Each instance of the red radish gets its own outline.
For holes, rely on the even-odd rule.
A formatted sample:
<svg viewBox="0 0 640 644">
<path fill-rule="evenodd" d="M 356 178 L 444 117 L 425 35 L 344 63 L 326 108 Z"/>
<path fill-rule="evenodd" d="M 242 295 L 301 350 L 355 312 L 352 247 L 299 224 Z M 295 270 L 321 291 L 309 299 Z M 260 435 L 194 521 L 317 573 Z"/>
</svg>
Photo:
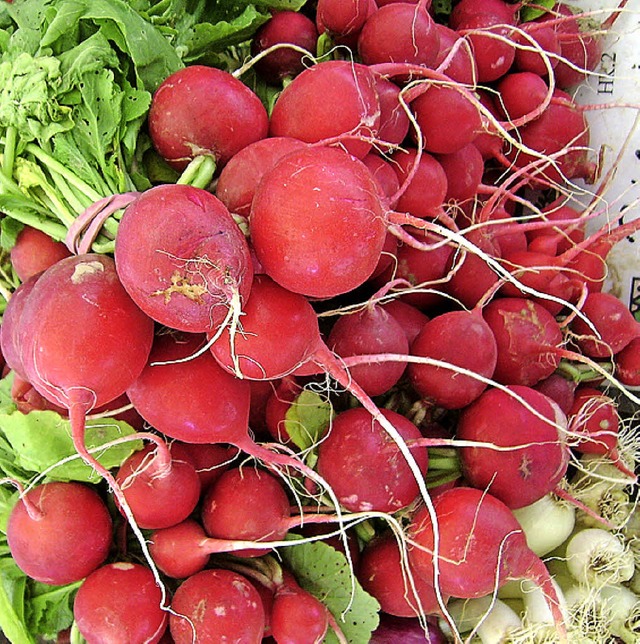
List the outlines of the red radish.
<svg viewBox="0 0 640 644">
<path fill-rule="evenodd" d="M 259 75 L 269 83 L 276 84 L 284 80 L 295 76 L 305 69 L 305 54 L 301 53 L 299 49 L 307 50 L 310 55 L 315 52 L 318 35 L 316 27 L 313 21 L 302 13 L 296 11 L 283 10 L 274 13 L 255 33 L 251 42 L 251 52 L 254 57 L 274 46 L 284 44 L 294 44 L 298 49 L 283 47 L 272 51 L 255 62 L 255 68 Z"/>
<path fill-rule="evenodd" d="M 516 24 L 515 12 L 518 8 L 501 0 L 487 0 L 486 2 L 482 0 L 460 0 L 452 10 L 449 19 L 450 26 L 455 29 L 459 29 L 463 22 L 472 17 L 484 14 L 489 14 L 497 16 L 503 24 Z"/>
<path fill-rule="evenodd" d="M 478 107 L 471 99 L 468 93 L 455 84 L 433 84 L 428 85 L 421 94 L 411 101 L 411 107 L 423 138 L 424 149 L 429 152 L 443 154 L 455 152 L 471 142 L 483 129 L 481 113 Z M 448 127 L 453 114 L 457 122 L 455 129 Z"/>
<path fill-rule="evenodd" d="M 582 212 L 557 199 L 542 210 L 542 217 L 550 223 L 547 227 L 533 228 L 526 233 L 529 242 L 528 249 L 535 252 L 546 252 L 551 255 L 560 255 L 585 239 L 584 223 L 581 219 Z M 566 223 L 572 220 L 574 223 Z"/>
<path fill-rule="evenodd" d="M 398 321 L 405 332 L 410 346 L 411 345 L 429 318 L 417 308 L 400 299 L 396 299 L 381 305 L 384 310 L 389 313 Z"/>
<path fill-rule="evenodd" d="M 357 312 L 339 317 L 333 326 L 327 339 L 327 346 L 342 358 L 356 355 L 395 354 L 408 354 L 409 344 L 404 330 L 398 321 L 381 307 L 370 302 L 366 307 Z M 399 381 L 405 371 L 406 363 L 401 361 L 393 362 L 386 361 L 377 365 L 374 358 L 370 363 L 353 366 L 350 370 L 351 376 L 369 396 L 377 396 L 385 393 Z"/>
<path fill-rule="evenodd" d="M 128 642 L 144 642 L 148 644 L 155 644 L 160 641 L 168 626 L 168 613 L 163 605 L 163 595 L 151 570 L 141 564 L 125 562 L 117 562 L 105 565 L 94 571 L 84 580 L 75 597 L 73 607 L 75 623 L 81 635 L 89 642 L 109 641 Z"/>
<path fill-rule="evenodd" d="M 450 311 L 434 317 L 427 322 L 410 347 L 410 355 L 428 359 L 431 363 L 412 362 L 408 368 L 409 379 L 416 392 L 431 404 L 448 409 L 457 409 L 467 406 L 481 394 L 487 386 L 487 379 L 491 378 L 495 369 L 497 358 L 497 347 L 494 335 L 479 311 Z M 473 377 L 471 373 L 478 374 L 482 379 Z M 462 373 L 461 369 L 470 373 Z"/>
<path fill-rule="evenodd" d="M 473 86 L 476 80 L 476 71 L 475 60 L 469 43 L 457 32 L 444 24 L 436 23 L 436 27 L 439 37 L 439 50 L 434 67 L 456 82 Z"/>
<path fill-rule="evenodd" d="M 532 386 L 551 375 L 556 369 L 560 361 L 560 354 L 558 350 L 564 339 L 562 331 L 556 320 L 546 308 L 529 299 L 508 297 L 493 300 L 484 307 L 483 316 L 493 333 L 496 340 L 497 352 L 497 362 L 493 377 L 500 383 Z"/>
<path fill-rule="evenodd" d="M 260 595 L 251 583 L 241 575 L 229 570 L 213 568 L 199 572 L 182 582 L 175 592 L 171 606 L 170 629 L 175 644 L 191 644 L 195 641 L 206 642 L 240 641 L 244 644 L 261 644 L 265 626 L 265 614 Z M 203 610 L 203 606 L 216 607 L 209 610 Z"/>
<path fill-rule="evenodd" d="M 558 33 L 554 28 L 542 26 L 538 23 L 528 22 L 519 25 L 520 32 L 515 34 L 513 38 L 517 45 L 514 62 L 514 67 L 521 72 L 531 72 L 543 77 L 549 76 L 549 68 L 554 69 L 557 65 L 562 52 Z"/>
<path fill-rule="evenodd" d="M 171 449 L 173 454 L 180 453 L 184 456 L 183 460 L 185 459 L 192 463 L 200 479 L 201 489 L 204 491 L 224 473 L 237 453 L 237 451 L 227 446 L 219 444 L 199 443 L 187 443 L 175 441 L 171 443 Z"/>
<path fill-rule="evenodd" d="M 368 153 L 362 160 L 369 170 L 379 186 L 380 194 L 384 200 L 388 200 L 390 204 L 395 202 L 395 198 L 399 193 L 400 183 L 398 177 L 394 168 L 390 161 L 383 159 L 380 155 L 373 153 Z M 392 239 L 395 243 L 395 238 Z"/>
<path fill-rule="evenodd" d="M 205 569 L 210 559 L 210 551 L 206 548 L 207 536 L 201 524 L 194 519 L 187 519 L 181 523 L 165 528 L 154 531 L 151 536 L 149 549 L 154 562 L 165 575 L 177 579 L 185 579 Z"/>
<path fill-rule="evenodd" d="M 439 49 L 439 36 L 433 19 L 422 2 L 416 5 L 406 2 L 399 2 L 381 7 L 366 20 L 358 38 L 357 49 L 361 58 L 366 65 L 390 62 L 397 63 L 413 63 L 430 67 L 436 62 Z"/>
<path fill-rule="evenodd" d="M 407 212 L 418 218 L 431 218 L 437 215 L 444 203 L 447 192 L 447 175 L 443 167 L 435 157 L 427 153 L 422 153 L 418 157 L 418 151 L 414 147 L 396 151 L 390 157 L 390 162 L 396 173 L 401 189 L 397 196 L 395 209 L 402 212 Z"/>
<path fill-rule="evenodd" d="M 200 480 L 194 466 L 189 462 L 172 455 L 169 464 L 165 462 L 159 463 L 154 453 L 155 446 L 150 445 L 134 453 L 125 460 L 117 471 L 116 479 L 126 499 L 130 509 L 139 527 L 146 529 L 157 529 L 174 525 L 184 520 L 193 512 L 200 498 L 201 487 Z"/>
<path fill-rule="evenodd" d="M 222 170 L 216 183 L 215 194 L 230 212 L 245 217 L 249 216 L 254 193 L 263 175 L 288 153 L 306 146 L 302 141 L 289 137 L 268 137 L 255 142 L 243 148 L 232 157 Z"/>
<path fill-rule="evenodd" d="M 256 255 L 267 274 L 276 282 L 291 291 L 318 298 L 325 298 L 348 292 L 367 280 L 376 267 L 386 238 L 386 223 L 375 180 L 362 162 L 337 148 L 316 147 L 289 154 L 264 176 L 255 194 L 250 217 L 250 235 Z"/>
<path fill-rule="evenodd" d="M 390 80 L 377 75 L 375 82 L 380 104 L 380 121 L 377 146 L 385 150 L 396 147 L 403 143 L 409 131 L 410 123 L 406 108 L 400 101 L 401 88 Z"/>
<path fill-rule="evenodd" d="M 640 337 L 631 340 L 627 346 L 616 354 L 614 358 L 616 376 L 625 386 L 636 386 L 640 385 Z"/>
<path fill-rule="evenodd" d="M 498 94 L 495 98 L 496 106 L 505 116 L 509 120 L 519 119 L 540 109 L 548 95 L 549 88 L 546 82 L 537 74 L 530 72 L 513 72 L 505 75 L 498 81 L 496 87 Z"/>
<path fill-rule="evenodd" d="M 469 484 L 482 490 L 488 490 L 494 496 L 513 509 L 529 505 L 555 489 L 567 471 L 569 454 L 565 436 L 567 425 L 567 419 L 554 401 L 538 391 L 522 385 L 512 385 L 505 388 L 490 388 L 462 411 L 457 427 L 456 438 L 462 441 L 475 441 L 479 445 L 461 447 L 459 452 L 464 475 Z"/>
<path fill-rule="evenodd" d="M 22 571 L 32 579 L 46 584 L 63 585 L 81 580 L 104 562 L 108 555 L 113 541 L 111 517 L 106 505 L 94 488 L 75 482 L 49 482 L 31 489 L 14 506 L 9 516 L 6 532 L 11 556 Z"/>
<path fill-rule="evenodd" d="M 183 170 L 194 157 L 202 155 L 211 155 L 219 167 L 223 167 L 234 154 L 247 145 L 266 136 L 268 132 L 268 118 L 266 110 L 259 98 L 248 86 L 228 72 L 212 67 L 201 65 L 189 65 L 167 77 L 154 93 L 148 117 L 149 132 L 154 145 L 159 154 L 178 170 Z"/>
<path fill-rule="evenodd" d="M 201 512 L 203 525 L 208 535 L 217 539 L 251 541 L 281 541 L 289 530 L 287 520 L 290 514 L 290 501 L 280 481 L 269 473 L 250 467 L 229 469 L 208 490 L 203 499 Z M 255 557 L 268 553 L 268 549 L 255 548 L 235 552 L 236 556 Z"/>
<path fill-rule="evenodd" d="M 231 312 L 236 314 L 250 293 L 253 271 L 247 240 L 223 203 L 206 190 L 178 184 L 165 184 L 149 189 L 127 207 L 118 228 L 115 250 L 115 260 L 119 277 L 127 291 L 140 308 L 156 321 L 171 328 L 194 333 L 204 332 L 217 328 Z"/>
<path fill-rule="evenodd" d="M 380 120 L 380 107 L 374 74 L 365 65 L 338 60 L 330 60 L 315 64 L 298 75 L 280 94 L 273 107 L 270 118 L 270 135 L 296 138 L 309 143 L 339 138 L 345 149 L 359 158 L 363 157 L 370 151 L 372 142 L 365 140 L 377 137 Z"/>
<path fill-rule="evenodd" d="M 335 43 L 352 45 L 355 41 L 367 18 L 377 10 L 374 0 L 318 0 L 316 8 L 316 24 L 319 32 L 328 34 Z"/>
<path fill-rule="evenodd" d="M 461 598 L 472 598 L 490 595 L 507 581 L 513 579 L 529 579 L 542 589 L 554 619 L 558 641 L 567 643 L 566 628 L 558 597 L 544 563 L 528 548 L 525 535 L 519 523 L 507 506 L 487 492 L 466 487 L 456 487 L 438 494 L 433 500 L 433 515 L 425 506 L 415 513 L 408 528 L 408 536 L 414 544 L 409 551 L 409 560 L 414 569 L 428 582 L 435 583 L 443 594 Z"/>
<path fill-rule="evenodd" d="M 211 347 L 211 352 L 219 364 L 226 370 L 242 377 L 258 380 L 272 380 L 285 376 L 310 359 L 318 344 L 320 335 L 316 313 L 305 297 L 281 287 L 266 275 L 256 275 L 251 294 L 245 306 L 239 329 L 225 328 Z M 282 337 L 288 338 L 287 343 L 283 346 Z"/>
<path fill-rule="evenodd" d="M 418 485 L 404 457 L 396 444 L 378 421 L 372 419 L 370 412 L 362 408 L 354 408 L 342 412 L 335 417 L 328 433 L 318 447 L 317 470 L 333 489 L 341 504 L 350 511 L 367 511 L 394 512 L 409 505 L 419 494 Z M 407 418 L 393 411 L 381 409 L 380 414 L 396 427 L 405 442 L 420 437 L 420 431 Z M 417 447 L 412 453 L 421 471 L 426 474 L 428 462 L 427 448 Z"/>
<path fill-rule="evenodd" d="M 379 602 L 381 610 L 387 614 L 403 617 L 414 617 L 420 615 L 440 614 L 441 610 L 432 582 L 412 572 L 412 580 L 408 576 L 406 570 L 408 563 L 402 560 L 396 536 L 389 532 L 380 535 L 366 545 L 363 549 L 356 574 L 363 588 Z"/>
<path fill-rule="evenodd" d="M 270 618 L 272 636 L 278 644 L 297 644 L 301 642 L 318 643 L 323 641 L 329 627 L 329 612 L 326 606 L 317 598 L 309 592 L 301 588 L 290 575 L 286 575 L 284 583 L 279 586 L 275 593 Z"/>
<path fill-rule="evenodd" d="M 286 428 L 286 415 L 295 400 L 303 390 L 302 386 L 294 376 L 287 376 L 281 380 L 273 391 L 267 402 L 265 410 L 265 421 L 269 434 L 278 442 L 284 444 L 291 444 L 291 439 Z"/>
<path fill-rule="evenodd" d="M 571 408 L 575 397 L 575 391 L 578 385 L 575 381 L 568 379 L 559 373 L 552 373 L 551 375 L 537 383 L 533 388 L 552 399 L 560 408 L 565 415 L 569 414 Z"/>
<path fill-rule="evenodd" d="M 484 160 L 480 151 L 473 143 L 469 143 L 458 150 L 445 154 L 436 155 L 436 159 L 444 171 L 447 182 L 447 191 L 445 197 L 446 202 L 454 201 L 461 202 L 472 200 L 476 196 L 484 174 Z"/>
<path fill-rule="evenodd" d="M 588 294 L 581 308 L 581 312 L 584 317 L 576 317 L 569 326 L 582 353 L 593 358 L 609 358 L 622 350 L 635 338 L 640 336 L 640 324 L 634 317 L 625 304 L 613 294 L 604 292 L 596 292 Z"/>
<path fill-rule="evenodd" d="M 25 226 L 18 235 L 16 241 L 10 252 L 11 263 L 19 279 L 24 282 L 33 276 L 42 272 L 58 261 L 71 255 L 64 243 L 56 241 L 44 232 L 30 226 Z"/>
</svg>

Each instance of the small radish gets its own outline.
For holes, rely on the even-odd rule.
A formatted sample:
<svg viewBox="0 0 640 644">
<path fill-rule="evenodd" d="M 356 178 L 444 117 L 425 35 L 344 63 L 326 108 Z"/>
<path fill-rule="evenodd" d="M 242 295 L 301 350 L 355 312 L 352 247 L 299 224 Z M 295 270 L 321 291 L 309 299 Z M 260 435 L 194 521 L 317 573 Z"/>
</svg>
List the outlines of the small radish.
<svg viewBox="0 0 640 644">
<path fill-rule="evenodd" d="M 24 282 L 34 275 L 39 274 L 61 259 L 71 255 L 64 243 L 55 240 L 45 233 L 30 226 L 25 226 L 18 235 L 15 243 L 10 252 L 11 263 L 19 279 Z"/>
</svg>

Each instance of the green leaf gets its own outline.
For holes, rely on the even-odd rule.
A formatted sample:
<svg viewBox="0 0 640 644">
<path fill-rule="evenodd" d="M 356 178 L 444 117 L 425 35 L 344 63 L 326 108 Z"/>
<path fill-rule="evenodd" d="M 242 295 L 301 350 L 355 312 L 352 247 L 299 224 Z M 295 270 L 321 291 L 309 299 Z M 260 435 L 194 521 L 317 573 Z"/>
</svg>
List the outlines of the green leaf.
<svg viewBox="0 0 640 644">
<path fill-rule="evenodd" d="M 77 456 L 71 436 L 70 422 L 53 411 L 33 411 L 26 414 L 17 411 L 12 413 L 0 414 L 0 431 L 8 441 L 15 454 L 15 464 L 24 470 L 41 473 L 53 467 L 47 474 L 49 478 L 64 481 L 78 481 L 96 483 L 101 480 L 91 467 L 78 458 L 74 458 L 56 466 L 60 461 Z M 111 419 L 88 420 L 85 435 L 85 443 L 89 449 L 98 447 L 118 438 L 134 434 L 135 430 L 125 422 Z M 108 469 L 119 466 L 131 454 L 142 447 L 141 441 L 130 440 L 94 453 L 100 463 Z"/>
<path fill-rule="evenodd" d="M 543 15 L 555 6 L 555 0 L 532 0 L 529 2 L 523 4 L 519 14 L 521 23 L 532 21 Z"/>
<path fill-rule="evenodd" d="M 350 644 L 365 644 L 370 641 L 372 632 L 378 627 L 380 606 L 377 601 L 363 590 L 350 569 L 345 556 L 333 547 L 320 541 L 316 541 L 279 549 L 283 559 L 296 578 L 300 586 L 322 601 L 332 613 L 346 638 Z M 325 638 L 325 644 L 334 644 L 339 641 L 331 630 Z M 355 583 L 355 593 L 352 592 Z"/>
<path fill-rule="evenodd" d="M 81 582 L 62 586 L 53 586 L 31 581 L 27 586 L 28 594 L 28 599 L 26 603 L 27 613 L 25 618 L 31 632 L 52 640 L 60 631 L 70 627 L 73 622 L 73 601 Z"/>
<path fill-rule="evenodd" d="M 24 607 L 26 583 L 26 576 L 20 572 L 10 556 L 0 558 L 0 630 L 10 642 L 25 644 L 33 644 L 35 640 L 25 625 L 23 611 Z"/>
<path fill-rule="evenodd" d="M 5 217 L 0 222 L 0 247 L 5 250 L 10 250 L 15 244 L 18 235 L 24 227 L 23 224 L 10 218 Z"/>
<path fill-rule="evenodd" d="M 286 431 L 296 446 L 303 450 L 307 449 L 316 444 L 326 431 L 333 416 L 333 406 L 327 398 L 311 390 L 303 390 L 290 406 L 285 416 L 285 427 Z"/>
</svg>

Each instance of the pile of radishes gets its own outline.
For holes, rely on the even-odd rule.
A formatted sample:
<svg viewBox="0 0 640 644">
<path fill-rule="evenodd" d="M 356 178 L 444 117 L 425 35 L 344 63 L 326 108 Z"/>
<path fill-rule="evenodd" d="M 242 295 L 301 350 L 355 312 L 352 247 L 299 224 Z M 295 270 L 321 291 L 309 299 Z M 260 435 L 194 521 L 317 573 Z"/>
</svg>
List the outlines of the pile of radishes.
<svg viewBox="0 0 640 644">
<path fill-rule="evenodd" d="M 22 493 L 6 525 L 12 556 L 27 576 L 49 585 L 81 582 L 74 604 L 75 628 L 87 642 L 259 642 L 268 637 L 279 643 L 413 641 L 408 633 L 347 635 L 343 619 L 288 566 L 285 550 L 319 539 L 343 551 L 354 580 L 379 603 L 382 622 L 390 616 L 434 641 L 478 637 L 483 641 L 636 641 L 640 634 L 637 496 L 638 437 L 632 419 L 620 410 L 640 402 L 640 324 L 621 300 L 603 290 L 610 248 L 640 227 L 640 219 L 611 228 L 597 150 L 592 149 L 585 111 L 571 96 L 597 67 L 605 36 L 624 6 L 586 16 L 602 24 L 589 28 L 568 4 L 520 5 L 498 0 L 458 0 L 446 18 L 427 1 L 319 0 L 299 12 L 277 12 L 252 38 L 252 58 L 233 73 L 198 63 L 169 76 L 154 95 L 147 126 L 155 151 L 180 178 L 122 198 L 113 255 L 95 253 L 91 245 L 103 222 L 88 211 L 70 231 L 66 246 L 29 227 L 22 231 L 10 257 L 22 284 L 9 296 L 0 338 L 19 413 L 51 408 L 68 417 L 77 453 L 102 476 L 104 486 L 47 480 Z M 121 412 L 139 432 L 121 439 L 145 442 L 116 469 L 107 469 L 85 442 L 86 416 Z M 267 106 L 244 75 L 283 89 Z M 214 175 L 199 174 L 205 162 Z"/>
</svg>

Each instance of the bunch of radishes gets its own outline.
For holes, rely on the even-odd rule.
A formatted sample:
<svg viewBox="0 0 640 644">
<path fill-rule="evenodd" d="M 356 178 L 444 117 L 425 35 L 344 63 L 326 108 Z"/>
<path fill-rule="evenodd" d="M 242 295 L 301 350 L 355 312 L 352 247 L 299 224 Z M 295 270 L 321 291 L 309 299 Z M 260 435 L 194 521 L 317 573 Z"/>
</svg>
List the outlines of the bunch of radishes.
<svg viewBox="0 0 640 644">
<path fill-rule="evenodd" d="M 108 483 L 101 493 L 79 483 L 48 481 L 22 494 L 9 519 L 7 534 L 13 557 L 25 574 L 50 585 L 82 581 L 74 604 L 75 625 L 86 641 L 174 642 L 322 642 L 326 636 L 349 642 L 340 619 L 276 557 L 298 542 L 286 538 L 325 539 L 343 549 L 358 581 L 388 615 L 412 619 L 435 637 L 434 617 L 455 642 L 468 630 L 488 641 L 550 629 L 553 641 L 579 641 L 587 626 L 575 616 L 586 606 L 580 593 L 621 593 L 636 612 L 636 622 L 608 630 L 617 637 L 637 637 L 637 520 L 632 524 L 638 437 L 620 418 L 619 401 L 640 402 L 630 388 L 640 384 L 640 325 L 617 297 L 602 291 L 608 251 L 640 223 L 589 230 L 586 223 L 606 212 L 606 176 L 586 208 L 575 197 L 577 179 L 593 184 L 600 174 L 583 110 L 570 92 L 596 68 L 604 35 L 623 5 L 590 32 L 564 2 L 549 8 L 490 0 L 459 0 L 445 20 L 427 1 L 320 0 L 305 12 L 277 12 L 252 39 L 253 59 L 233 73 L 202 65 L 188 66 L 167 78 L 154 95 L 147 126 L 156 152 L 181 178 L 123 198 L 113 256 L 90 252 L 100 226 L 91 211 L 70 232 L 67 247 L 25 228 L 11 254 L 22 283 L 6 305 L 0 338 L 21 410 L 54 408 L 70 418 L 75 447 Z M 105 468 L 84 443 L 85 417 L 106 405 L 116 414 L 125 402 L 138 413 L 136 436 L 147 443 L 115 471 Z M 552 553 L 571 562 L 589 550 L 579 543 L 591 529 L 615 541 L 624 573 L 592 579 L 585 564 L 568 584 L 540 558 Z M 568 521 L 540 548 L 527 513 L 560 499 Z M 587 492 L 604 485 L 625 495 L 622 521 L 586 501 Z M 283 89 L 268 107 L 242 78 L 248 74 Z M 487 631 L 500 609 L 506 616 L 498 636 Z M 215 165 L 214 179 L 200 184 L 202 163 Z M 136 538 L 136 559 L 122 546 L 130 529 Z"/>
</svg>

